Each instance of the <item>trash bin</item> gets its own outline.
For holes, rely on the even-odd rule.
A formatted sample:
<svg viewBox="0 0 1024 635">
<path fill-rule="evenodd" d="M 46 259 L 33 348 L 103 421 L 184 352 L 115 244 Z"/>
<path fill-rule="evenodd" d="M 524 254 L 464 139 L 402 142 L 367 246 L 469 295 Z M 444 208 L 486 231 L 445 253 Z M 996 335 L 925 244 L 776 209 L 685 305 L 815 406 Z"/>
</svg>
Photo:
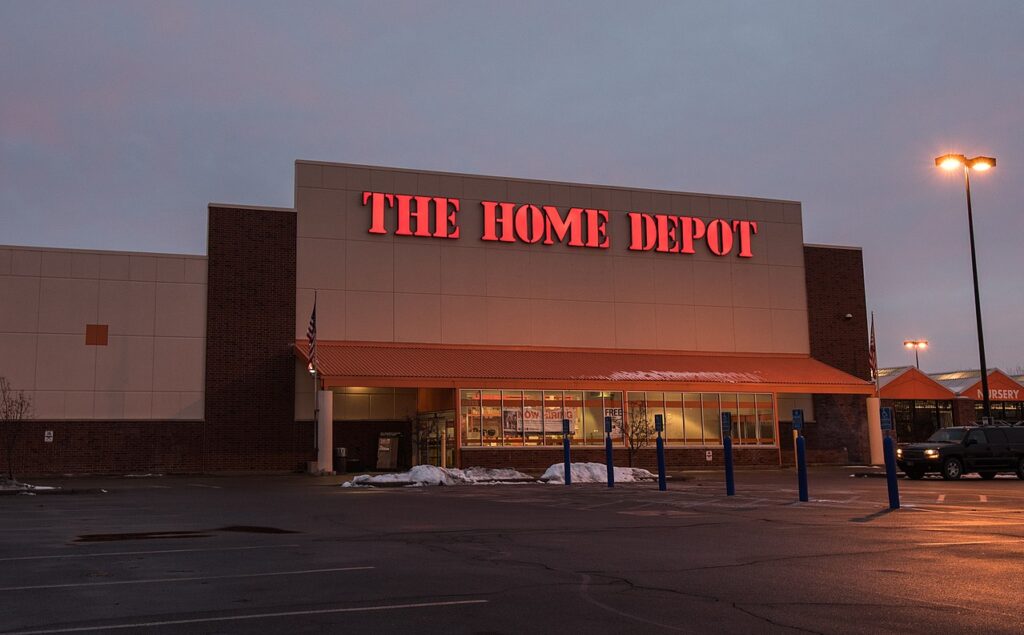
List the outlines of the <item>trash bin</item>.
<svg viewBox="0 0 1024 635">
<path fill-rule="evenodd" d="M 346 472 L 347 454 L 347 449 L 344 447 L 336 447 L 334 453 L 334 472 L 340 474 Z"/>
</svg>

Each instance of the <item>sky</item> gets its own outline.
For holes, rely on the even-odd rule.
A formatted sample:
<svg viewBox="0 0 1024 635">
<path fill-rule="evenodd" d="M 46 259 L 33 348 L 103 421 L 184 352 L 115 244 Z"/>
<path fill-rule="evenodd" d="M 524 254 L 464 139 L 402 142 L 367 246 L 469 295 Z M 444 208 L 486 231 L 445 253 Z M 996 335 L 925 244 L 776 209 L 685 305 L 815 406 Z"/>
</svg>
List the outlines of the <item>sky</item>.
<svg viewBox="0 0 1024 635">
<path fill-rule="evenodd" d="M 963 179 L 934 168 L 934 157 L 949 152 L 996 156 L 998 167 L 971 180 L 988 366 L 1024 367 L 1024 282 L 1024 214 L 1024 2 L 834 1 L 583 2 L 311 2 L 59 2 L 6 0 L 0 11 L 0 244 L 205 254 L 208 201 L 292 207 L 295 158 L 802 201 L 805 242 L 863 247 L 868 309 L 874 311 L 880 366 L 913 364 L 902 340 L 925 337 L 932 345 L 920 355 L 925 372 L 979 367 Z"/>
</svg>

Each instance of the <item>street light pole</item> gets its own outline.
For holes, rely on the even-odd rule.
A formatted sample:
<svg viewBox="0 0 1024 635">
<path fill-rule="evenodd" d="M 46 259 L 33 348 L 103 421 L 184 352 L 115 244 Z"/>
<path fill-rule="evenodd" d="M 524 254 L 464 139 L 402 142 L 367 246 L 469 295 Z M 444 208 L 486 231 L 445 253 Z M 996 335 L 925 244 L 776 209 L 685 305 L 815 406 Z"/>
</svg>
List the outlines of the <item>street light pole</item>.
<svg viewBox="0 0 1024 635">
<path fill-rule="evenodd" d="M 949 170 L 962 167 L 964 171 L 972 265 L 977 331 L 979 350 L 984 417 L 986 421 L 991 421 L 991 407 L 988 383 L 979 288 L 977 268 L 976 250 L 973 223 L 973 214 L 970 187 L 970 170 L 986 171 L 996 166 L 996 158 L 980 156 L 969 159 L 963 154 L 948 154 L 935 158 L 936 166 Z"/>
<path fill-rule="evenodd" d="M 920 340 L 905 340 L 903 343 L 906 348 L 915 350 L 915 364 L 917 369 L 920 370 L 919 355 L 919 350 L 922 349 L 927 348 L 928 344 L 928 340 Z"/>
<path fill-rule="evenodd" d="M 970 169 L 966 161 L 964 167 L 965 184 L 970 240 L 976 318 L 983 400 L 984 422 L 991 422 L 991 408 L 987 372 L 979 287 L 973 219 L 969 173 Z"/>
</svg>

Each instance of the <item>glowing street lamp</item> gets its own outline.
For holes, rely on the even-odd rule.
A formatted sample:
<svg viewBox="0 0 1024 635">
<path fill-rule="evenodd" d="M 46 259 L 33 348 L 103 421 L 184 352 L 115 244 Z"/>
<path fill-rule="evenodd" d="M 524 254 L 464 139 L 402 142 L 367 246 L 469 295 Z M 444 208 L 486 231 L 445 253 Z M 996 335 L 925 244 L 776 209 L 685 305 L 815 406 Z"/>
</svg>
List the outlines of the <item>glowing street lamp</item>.
<svg viewBox="0 0 1024 635">
<path fill-rule="evenodd" d="M 916 366 L 918 370 L 920 369 L 919 358 L 919 351 L 928 347 L 928 340 L 906 340 L 902 343 L 907 349 L 914 349 Z"/>
<path fill-rule="evenodd" d="M 996 158 L 980 156 L 968 159 L 964 154 L 946 154 L 935 159 L 935 165 L 949 171 L 962 168 L 964 173 L 967 203 L 967 208 L 970 240 L 976 314 L 977 334 L 978 338 L 983 399 L 984 416 L 987 422 L 991 420 L 991 404 L 990 404 L 980 299 L 978 280 L 969 175 L 972 170 L 981 172 L 986 171 L 996 166 Z"/>
</svg>

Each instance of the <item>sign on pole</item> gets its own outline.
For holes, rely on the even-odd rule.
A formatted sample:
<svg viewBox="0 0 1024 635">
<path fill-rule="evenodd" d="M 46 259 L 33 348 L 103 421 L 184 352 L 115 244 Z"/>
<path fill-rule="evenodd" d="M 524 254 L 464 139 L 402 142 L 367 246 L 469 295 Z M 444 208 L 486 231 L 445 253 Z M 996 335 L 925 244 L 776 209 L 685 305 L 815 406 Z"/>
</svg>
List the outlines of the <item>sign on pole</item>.
<svg viewBox="0 0 1024 635">
<path fill-rule="evenodd" d="M 794 409 L 792 412 L 792 430 L 802 430 L 804 422 L 804 414 L 802 409 Z"/>
<path fill-rule="evenodd" d="M 880 411 L 880 426 L 883 431 L 889 431 L 894 429 L 894 410 L 890 407 L 883 407 Z"/>
</svg>

